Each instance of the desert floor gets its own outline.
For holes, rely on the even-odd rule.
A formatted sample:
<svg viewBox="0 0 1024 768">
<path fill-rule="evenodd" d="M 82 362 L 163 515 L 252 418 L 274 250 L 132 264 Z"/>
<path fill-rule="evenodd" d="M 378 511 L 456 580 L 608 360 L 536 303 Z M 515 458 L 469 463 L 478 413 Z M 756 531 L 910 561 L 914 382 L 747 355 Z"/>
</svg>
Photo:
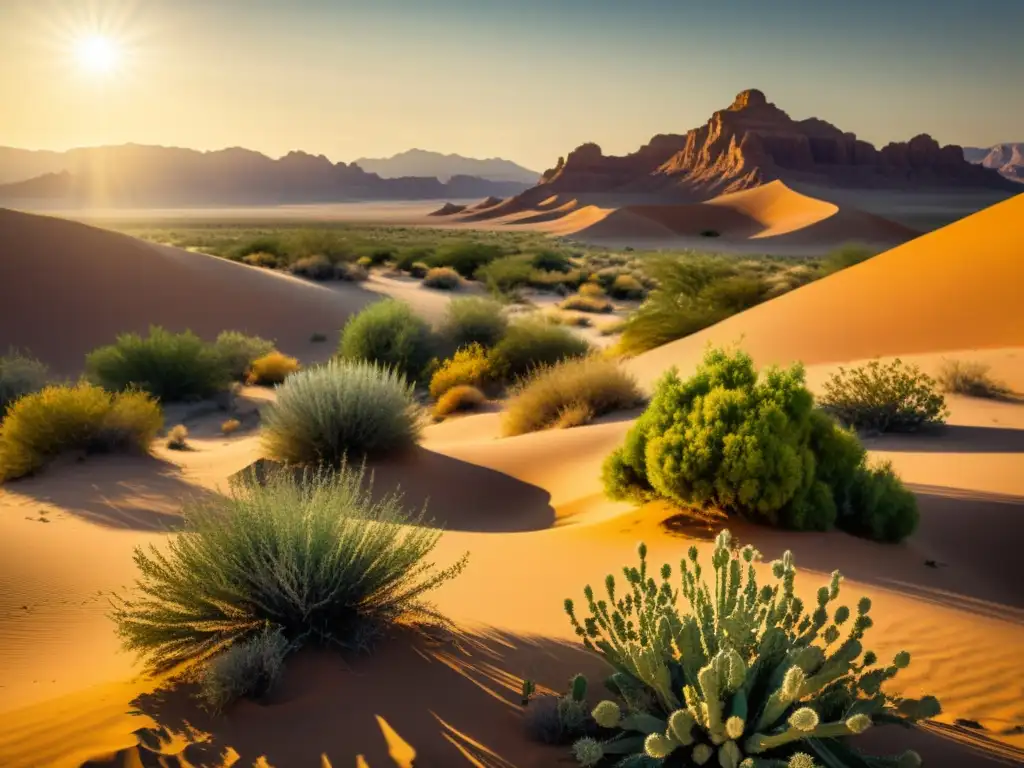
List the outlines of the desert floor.
<svg viewBox="0 0 1024 768">
<path fill-rule="evenodd" d="M 94 765 L 215 765 L 226 764 L 373 766 L 525 768 L 572 764 L 564 750 L 533 745 L 524 736 L 518 695 L 524 676 L 557 690 L 578 670 L 600 680 L 601 664 L 576 644 L 561 602 L 634 560 L 637 541 L 647 542 L 652 563 L 677 562 L 694 541 L 706 553 L 717 529 L 657 504 L 639 509 L 603 498 L 600 463 L 621 441 L 635 414 L 620 414 L 580 428 L 500 439 L 496 412 L 462 417 L 429 427 L 415 455 L 372 465 L 379 490 L 400 485 L 411 508 L 429 502 L 430 516 L 447 530 L 436 555 L 442 565 L 469 551 L 468 570 L 437 593 L 435 603 L 459 626 L 459 637 L 393 637 L 367 657 L 304 651 L 291 662 L 280 690 L 266 703 L 243 702 L 224 717 L 212 718 L 190 702 L 187 688 L 170 689 L 141 675 L 114 635 L 105 595 L 133 582 L 132 548 L 163 541 L 178 524 L 183 499 L 224 489 L 229 477 L 261 456 L 255 409 L 273 392 L 247 388 L 240 403 L 246 428 L 228 438 L 217 434 L 218 414 L 170 412 L 167 422 L 188 424 L 194 452 L 171 452 L 158 445 L 151 458 L 100 458 L 51 466 L 42 475 L 0 487 L 0 765 L 11 768 Z M 730 521 L 732 533 L 771 559 L 791 548 L 801 571 L 797 590 L 810 596 L 834 568 L 844 572 L 846 602 L 870 595 L 875 621 L 868 643 L 883 658 L 907 649 L 914 661 L 898 678 L 901 691 L 938 695 L 945 710 L 937 722 L 913 733 L 879 727 L 863 738 L 883 749 L 916 748 L 929 766 L 1024 765 L 1024 590 L 1016 570 L 1024 537 L 1024 404 L 951 396 L 949 425 L 931 434 L 870 439 L 872 456 L 889 460 L 918 496 L 923 523 L 905 545 L 876 544 L 839 533 L 792 533 Z M 1014 390 L 1024 393 L 1024 316 L 1019 303 L 1022 196 L 630 361 L 628 366 L 647 387 L 672 364 L 691 371 L 707 343 L 740 343 L 761 364 L 805 361 L 812 390 L 837 368 L 866 358 L 900 356 L 933 373 L 944 358 L 978 361 Z M 302 289 L 321 323 L 362 306 L 352 293 Z M 176 253 L 198 283 L 259 271 L 232 263 L 224 277 L 198 254 Z M 443 308 L 444 296 L 378 281 L 375 291 L 410 294 L 427 315 Z M 277 317 L 298 345 L 311 329 L 310 317 Z M 271 274 L 253 281 L 252 290 L 270 291 L 297 281 Z M 98 278 L 87 287 L 109 301 Z M 91 345 L 89 328 L 73 335 Z M 310 346 L 310 361 L 324 353 Z"/>
</svg>

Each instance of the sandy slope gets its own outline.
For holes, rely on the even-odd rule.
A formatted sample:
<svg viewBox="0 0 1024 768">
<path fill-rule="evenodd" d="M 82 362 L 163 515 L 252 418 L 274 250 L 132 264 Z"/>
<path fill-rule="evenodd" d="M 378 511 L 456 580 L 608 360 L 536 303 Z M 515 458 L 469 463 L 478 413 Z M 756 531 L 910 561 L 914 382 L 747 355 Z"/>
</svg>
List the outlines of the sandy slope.
<svg viewBox="0 0 1024 768">
<path fill-rule="evenodd" d="M 308 338 L 316 331 L 332 336 L 352 313 L 374 298 L 373 294 L 352 286 L 336 290 L 207 255 L 147 244 L 128 237 L 64 220 L 0 210 L 0 350 L 11 346 L 30 351 L 62 375 L 80 372 L 87 352 L 127 331 L 145 332 L 152 323 L 177 331 L 190 329 L 208 339 L 229 328 L 275 339 L 282 350 L 303 359 L 315 359 L 330 353 L 329 345 L 311 345 Z"/>
<path fill-rule="evenodd" d="M 709 531 L 658 505 L 637 511 L 602 499 L 599 464 L 630 427 L 625 417 L 574 430 L 498 439 L 499 415 L 482 413 L 427 428 L 421 451 L 374 466 L 379 486 L 400 482 L 412 507 L 428 499 L 433 516 L 450 529 L 436 555 L 441 564 L 470 550 L 469 570 L 437 594 L 437 602 L 468 634 L 459 643 L 395 637 L 366 659 L 309 652 L 294 659 L 282 688 L 265 704 L 243 703 L 224 718 L 212 718 L 188 703 L 187 690 L 153 693 L 154 682 L 133 678 L 129 659 L 120 653 L 96 595 L 131 580 L 130 545 L 161 539 L 159 529 L 174 525 L 182 496 L 211 492 L 260 454 L 254 433 L 220 439 L 196 425 L 195 452 L 173 453 L 158 447 L 151 460 L 109 459 L 62 467 L 0 491 L 0 686 L 0 766 L 77 766 L 91 756 L 100 765 L 156 765 L 156 753 L 177 754 L 161 765 L 217 765 L 228 746 L 246 767 L 262 756 L 270 766 L 410 766 L 414 754 L 416 768 L 530 768 L 563 764 L 564 752 L 535 746 L 523 739 L 517 702 L 522 676 L 559 688 L 574 671 L 601 672 L 574 642 L 560 602 L 633 559 L 635 542 L 647 541 L 653 562 L 677 561 L 694 540 L 706 553 Z M 732 523 L 733 531 L 772 557 L 791 547 L 802 570 L 799 588 L 808 595 L 838 566 L 846 575 L 845 598 L 871 595 L 875 620 L 871 645 L 883 658 L 906 648 L 915 659 L 899 679 L 902 691 L 938 694 L 946 709 L 939 726 L 914 734 L 878 729 L 865 738 L 889 750 L 913 743 L 930 768 L 1021 764 L 1024 703 L 1019 661 L 1024 642 L 1024 594 L 1014 578 L 1024 527 L 1024 406 L 952 397 L 950 427 L 934 435 L 873 441 L 872 454 L 889 459 L 920 496 L 921 529 L 903 546 L 885 546 L 838 534 L 795 534 Z M 871 319 L 877 292 L 919 270 L 891 253 L 870 264 L 872 280 L 858 278 L 861 267 L 832 279 L 838 321 L 827 324 L 793 309 L 792 299 L 817 287 L 806 287 L 738 317 L 760 361 L 809 359 L 808 379 L 816 388 L 836 365 L 865 356 L 863 335 L 875 334 L 882 353 L 918 353 L 911 359 L 929 369 L 946 356 L 986 361 L 1007 384 L 1024 391 L 1024 341 L 1019 323 L 1006 330 L 999 311 L 1000 279 L 997 236 L 983 237 L 993 227 L 1008 241 L 1013 210 L 984 213 L 973 240 L 953 227 L 931 238 L 924 290 L 897 294 L 907 308 L 880 329 Z M 669 364 L 691 365 L 704 344 L 700 338 L 637 358 L 638 371 L 648 380 Z M 956 271 L 965 242 L 987 280 Z M 974 307 L 968 318 L 928 309 L 959 304 Z M 980 721 L 985 733 L 948 726 L 957 717 Z M 916 312 L 929 319 L 931 330 L 913 321 Z M 844 319 L 860 306 L 859 323 Z M 160 726 L 179 735 L 141 730 Z"/>
</svg>

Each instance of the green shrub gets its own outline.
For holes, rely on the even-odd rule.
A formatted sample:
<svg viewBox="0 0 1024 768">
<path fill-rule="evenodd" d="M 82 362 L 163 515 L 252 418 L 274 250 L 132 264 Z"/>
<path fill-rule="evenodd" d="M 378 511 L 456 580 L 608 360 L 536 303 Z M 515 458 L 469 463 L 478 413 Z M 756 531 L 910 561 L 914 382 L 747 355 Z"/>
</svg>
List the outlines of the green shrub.
<svg viewBox="0 0 1024 768">
<path fill-rule="evenodd" d="M 993 379 L 989 374 L 989 366 L 980 363 L 955 360 L 943 361 L 938 377 L 938 382 L 944 391 L 978 398 L 1005 399 L 1012 397 L 1012 391 L 1005 385 Z M 2 376 L 2 368 L 0 368 L 0 376 Z"/>
<path fill-rule="evenodd" d="M 218 352 L 216 346 L 206 343 L 189 331 L 177 334 L 152 326 L 147 338 L 134 333 L 122 334 L 113 345 L 101 347 L 88 354 L 86 361 L 86 371 L 91 380 L 114 392 L 137 388 L 148 392 L 163 402 L 198 400 L 206 398 L 227 388 L 231 375 L 228 365 Z"/>
<path fill-rule="evenodd" d="M 936 390 L 936 382 L 913 365 L 905 364 L 898 358 L 891 363 L 883 364 L 878 359 L 852 369 L 841 368 L 824 384 L 824 392 L 820 400 L 821 406 L 843 423 L 856 429 L 872 432 L 908 432 L 943 423 L 947 414 L 944 397 Z"/>
<path fill-rule="evenodd" d="M 466 385 L 483 389 L 492 379 L 491 363 L 484 348 L 479 344 L 473 343 L 456 351 L 452 358 L 443 361 L 431 377 L 429 388 L 431 397 L 438 400 L 449 390 L 457 386 Z"/>
<path fill-rule="evenodd" d="M 530 263 L 534 269 L 546 272 L 567 273 L 572 269 L 572 264 L 569 258 L 565 255 L 555 251 L 545 250 L 537 253 L 531 258 Z"/>
<path fill-rule="evenodd" d="M 338 466 L 346 456 L 379 455 L 403 450 L 417 444 L 420 434 L 419 411 L 411 387 L 400 373 L 377 364 L 362 361 L 348 362 L 333 360 L 322 366 L 291 374 L 278 389 L 276 400 L 268 405 L 262 415 L 265 448 L 270 456 L 289 463 Z"/>
<path fill-rule="evenodd" d="M 375 247 L 367 254 L 363 256 L 358 260 L 361 266 L 367 267 L 376 266 L 380 266 L 388 262 L 396 259 L 396 253 L 393 249 L 386 247 Z"/>
<path fill-rule="evenodd" d="M 287 377 L 300 369 L 300 364 L 297 359 L 276 351 L 274 351 L 253 361 L 247 381 L 251 384 L 261 386 L 271 386 L 281 384 Z"/>
<path fill-rule="evenodd" d="M 568 297 L 559 304 L 561 309 L 592 313 L 610 313 L 613 309 L 612 304 L 607 299 L 581 294 Z"/>
<path fill-rule="evenodd" d="M 332 280 L 336 276 L 334 264 L 325 256 L 317 254 L 299 259 L 292 263 L 290 270 L 293 274 L 313 280 L 321 281 Z"/>
<path fill-rule="evenodd" d="M 572 327 L 590 327 L 592 323 L 591 319 L 585 315 L 571 312 L 557 311 L 544 313 L 544 319 L 548 322 L 556 325 L 560 325 Z"/>
<path fill-rule="evenodd" d="M 244 381 L 252 365 L 253 361 L 274 351 L 274 343 L 257 336 L 250 336 L 237 331 L 225 331 L 220 333 L 214 343 L 214 351 L 221 358 L 231 378 L 237 381 Z"/>
<path fill-rule="evenodd" d="M 340 263 L 335 266 L 335 277 L 340 280 L 347 282 L 363 282 L 369 279 L 369 272 L 366 266 L 360 264 L 344 263 Z"/>
<path fill-rule="evenodd" d="M 912 531 L 918 517 L 912 494 L 900 499 L 899 509 L 890 510 L 901 519 L 885 526 L 865 524 L 868 517 L 878 514 L 862 504 L 867 482 L 866 453 L 854 436 L 814 409 L 813 397 L 804 385 L 804 372 L 799 364 L 785 371 L 771 367 L 758 378 L 749 355 L 709 349 L 693 377 L 683 381 L 673 369 L 660 380 L 651 403 L 627 436 L 625 444 L 607 459 L 604 469 L 605 489 L 612 498 L 644 500 L 663 498 L 687 507 L 711 508 L 764 523 L 801 530 L 827 530 L 835 524 L 855 534 L 879 535 L 885 540 L 900 540 Z"/>
<path fill-rule="evenodd" d="M 273 269 L 280 265 L 280 261 L 278 257 L 272 253 L 260 252 L 256 252 L 247 254 L 241 258 L 242 262 L 251 266 Z"/>
<path fill-rule="evenodd" d="M 134 594 L 115 597 L 112 616 L 125 649 L 139 653 L 151 670 L 166 671 L 178 665 L 204 662 L 267 631 L 278 631 L 292 648 L 308 643 L 364 650 L 382 630 L 398 623 L 438 622 L 444 619 L 422 597 L 463 570 L 465 557 L 444 570 L 435 570 L 427 559 L 442 535 L 439 529 L 424 524 L 424 513 L 407 514 L 398 495 L 390 494 L 376 501 L 361 472 L 343 466 L 336 472 L 298 478 L 286 471 L 272 473 L 261 486 L 252 476 L 232 483 L 230 496 L 214 495 L 186 502 L 184 513 L 187 527 L 159 547 L 137 548 L 134 555 L 140 574 Z"/>
<path fill-rule="evenodd" d="M 38 471 L 50 460 L 62 453 L 75 451 L 96 452 L 148 452 L 150 444 L 164 424 L 160 406 L 149 395 L 139 392 L 111 393 L 90 384 L 83 382 L 73 386 L 48 386 L 37 392 L 24 395 L 12 404 L 0 424 L 0 480 L 14 479 Z"/>
<path fill-rule="evenodd" d="M 608 293 L 614 298 L 622 300 L 638 300 L 643 298 L 646 294 L 646 290 L 642 284 L 634 277 L 628 274 L 619 274 L 608 288 Z"/>
<path fill-rule="evenodd" d="M 434 354 L 435 341 L 427 323 L 413 311 L 408 304 L 394 299 L 386 299 L 372 304 L 350 318 L 343 329 L 338 353 L 342 359 L 353 361 L 362 360 L 375 362 L 393 369 L 413 382 L 419 381 Z"/>
<path fill-rule="evenodd" d="M 247 639 L 235 642 L 227 650 L 210 660 L 203 671 L 200 682 L 200 697 L 211 712 L 220 713 L 230 704 L 241 697 L 257 699 L 269 693 L 279 680 L 290 645 L 279 628 L 263 630 Z"/>
<path fill-rule="evenodd" d="M 424 262 L 417 262 L 412 264 L 408 271 L 411 276 L 415 278 L 425 278 L 430 271 L 430 267 Z"/>
<path fill-rule="evenodd" d="M 454 290 L 459 288 L 461 284 L 461 279 L 458 273 L 450 268 L 440 267 L 430 269 L 423 280 L 423 285 L 427 287 L 442 290 Z"/>
<path fill-rule="evenodd" d="M 457 385 L 448 390 L 438 398 L 433 410 L 433 415 L 435 419 L 441 420 L 454 413 L 477 410 L 487 402 L 485 394 L 477 387 L 466 385 Z"/>
<path fill-rule="evenodd" d="M 492 261 L 478 271 L 475 277 L 485 283 L 490 291 L 499 295 L 508 294 L 531 283 L 535 273 L 528 257 L 516 256 L 508 256 Z"/>
<path fill-rule="evenodd" d="M 562 422 L 563 427 L 571 423 L 574 427 L 612 411 L 629 409 L 638 406 L 643 399 L 635 379 L 613 361 L 589 357 L 568 359 L 551 366 L 538 369 L 516 388 L 506 406 L 502 421 L 504 435 L 517 435 L 552 428 Z"/>
<path fill-rule="evenodd" d="M 429 267 L 428 264 L 432 259 L 434 255 L 432 249 L 421 247 L 414 247 L 401 250 L 396 257 L 395 261 L 397 269 L 410 273 L 415 265 L 420 264 L 424 267 L 424 274 Z"/>
<path fill-rule="evenodd" d="M 822 262 L 822 271 L 824 275 L 832 274 L 865 261 L 875 256 L 876 252 L 858 244 L 848 244 L 831 251 Z"/>
<path fill-rule="evenodd" d="M 544 291 L 553 291 L 562 295 L 570 293 L 583 282 L 583 275 L 580 270 L 571 270 L 567 272 L 549 271 L 534 269 L 531 273 L 526 285 L 533 288 Z"/>
<path fill-rule="evenodd" d="M 515 322 L 510 324 L 503 339 L 491 351 L 489 357 L 492 370 L 496 377 L 504 381 L 512 381 L 529 373 L 535 368 L 554 364 L 568 358 L 585 356 L 590 350 L 589 344 L 566 328 L 540 320 L 529 319 Z"/>
<path fill-rule="evenodd" d="M 450 267 L 463 277 L 469 279 L 482 267 L 492 262 L 501 256 L 501 248 L 495 245 L 473 242 L 456 244 L 443 248 L 432 256 L 428 263 L 434 267 Z"/>
<path fill-rule="evenodd" d="M 886 765 L 919 766 L 921 758 L 911 751 L 894 758 L 866 758 L 847 742 L 876 723 L 910 723 L 939 714 L 942 708 L 935 697 L 903 698 L 882 690 L 912 660 L 906 650 L 896 654 L 890 665 L 879 665 L 876 653 L 864 649 L 863 638 L 872 625 L 870 599 L 861 597 L 854 614 L 847 606 L 837 605 L 842 577 L 837 571 L 817 592 L 817 604 L 810 614 L 794 591 L 796 571 L 790 551 L 770 567 L 775 583 L 759 586 L 754 564 L 761 556 L 750 546 L 734 550 L 728 530 L 719 533 L 712 557 L 714 579 L 704 578 L 695 546 L 680 563 L 679 587 L 673 585 L 673 567 L 665 564 L 657 575 L 648 569 L 646 545 L 639 545 L 639 567 L 624 568 L 626 583 L 620 587 L 613 575 L 605 577 L 606 599 L 588 585 L 584 591 L 589 617 L 578 618 L 573 599 L 564 601 L 569 620 L 587 648 L 600 654 L 615 671 L 605 683 L 613 697 L 599 702 L 590 713 L 590 723 L 602 729 L 602 738 L 584 737 L 572 746 L 580 766 L 617 765 L 641 766 L 711 764 L 734 768 Z"/>
<path fill-rule="evenodd" d="M 11 404 L 24 395 L 41 390 L 46 384 L 49 375 L 49 371 L 46 365 L 40 361 L 25 355 L 12 351 L 4 356 L 0 356 L 0 420 Z"/>
<path fill-rule="evenodd" d="M 508 321 L 501 305 L 495 301 L 477 297 L 454 298 L 447 306 L 446 313 L 439 330 L 440 334 L 446 343 L 457 349 L 472 344 L 479 344 L 485 348 L 491 348 L 501 340 L 508 326 Z"/>
</svg>

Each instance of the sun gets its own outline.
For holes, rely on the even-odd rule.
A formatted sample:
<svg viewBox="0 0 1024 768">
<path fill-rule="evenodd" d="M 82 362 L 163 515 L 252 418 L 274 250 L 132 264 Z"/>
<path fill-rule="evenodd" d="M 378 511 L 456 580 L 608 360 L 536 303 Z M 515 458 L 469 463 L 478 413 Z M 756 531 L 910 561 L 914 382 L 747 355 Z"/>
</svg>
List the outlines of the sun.
<svg viewBox="0 0 1024 768">
<path fill-rule="evenodd" d="M 115 70 L 120 59 L 120 52 L 118 47 L 112 39 L 98 35 L 91 35 L 78 39 L 74 45 L 75 59 L 82 70 L 91 74 L 105 75 Z"/>
</svg>

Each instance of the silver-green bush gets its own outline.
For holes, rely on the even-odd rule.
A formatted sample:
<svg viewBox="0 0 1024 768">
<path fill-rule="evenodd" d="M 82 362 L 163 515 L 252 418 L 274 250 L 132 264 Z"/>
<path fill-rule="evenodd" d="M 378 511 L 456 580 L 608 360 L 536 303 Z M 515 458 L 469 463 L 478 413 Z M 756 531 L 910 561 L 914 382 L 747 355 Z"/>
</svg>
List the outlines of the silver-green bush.
<svg viewBox="0 0 1024 768">
<path fill-rule="evenodd" d="M 276 400 L 263 411 L 264 443 L 269 455 L 289 463 L 337 466 L 345 456 L 379 455 L 411 447 L 418 442 L 420 433 L 419 408 L 415 400 L 413 388 L 400 373 L 372 362 L 331 360 L 325 365 L 291 374 L 278 388 Z"/>
<path fill-rule="evenodd" d="M 238 331 L 224 331 L 218 335 L 213 345 L 216 353 L 222 360 L 233 380 L 240 381 L 244 380 L 254 360 L 265 356 L 274 351 L 274 343 L 258 336 L 250 336 Z"/>
<path fill-rule="evenodd" d="M 40 361 L 26 355 L 11 350 L 7 355 L 0 356 L 0 418 L 1 420 L 9 405 L 22 396 L 41 390 L 46 385 L 49 374 L 47 366 Z"/>
<path fill-rule="evenodd" d="M 133 594 L 115 597 L 112 616 L 125 649 L 138 653 L 152 671 L 170 670 L 186 663 L 188 670 L 267 630 L 278 630 L 292 647 L 309 643 L 365 649 L 384 627 L 396 624 L 444 622 L 443 618 L 423 597 L 462 571 L 466 557 L 439 571 L 427 560 L 443 532 L 427 524 L 424 511 L 407 513 L 398 494 L 390 494 L 376 500 L 363 472 L 344 465 L 337 472 L 308 474 L 300 478 L 288 470 L 271 473 L 261 485 L 252 474 L 232 483 L 229 496 L 214 495 L 185 503 L 185 529 L 160 547 L 136 548 L 134 558 L 140 574 Z"/>
<path fill-rule="evenodd" d="M 265 630 L 248 639 L 234 644 L 207 664 L 201 676 L 200 697 L 209 709 L 218 713 L 223 711 L 227 705 L 240 698 L 259 698 L 268 693 L 279 680 L 290 644 L 278 628 Z"/>
</svg>

